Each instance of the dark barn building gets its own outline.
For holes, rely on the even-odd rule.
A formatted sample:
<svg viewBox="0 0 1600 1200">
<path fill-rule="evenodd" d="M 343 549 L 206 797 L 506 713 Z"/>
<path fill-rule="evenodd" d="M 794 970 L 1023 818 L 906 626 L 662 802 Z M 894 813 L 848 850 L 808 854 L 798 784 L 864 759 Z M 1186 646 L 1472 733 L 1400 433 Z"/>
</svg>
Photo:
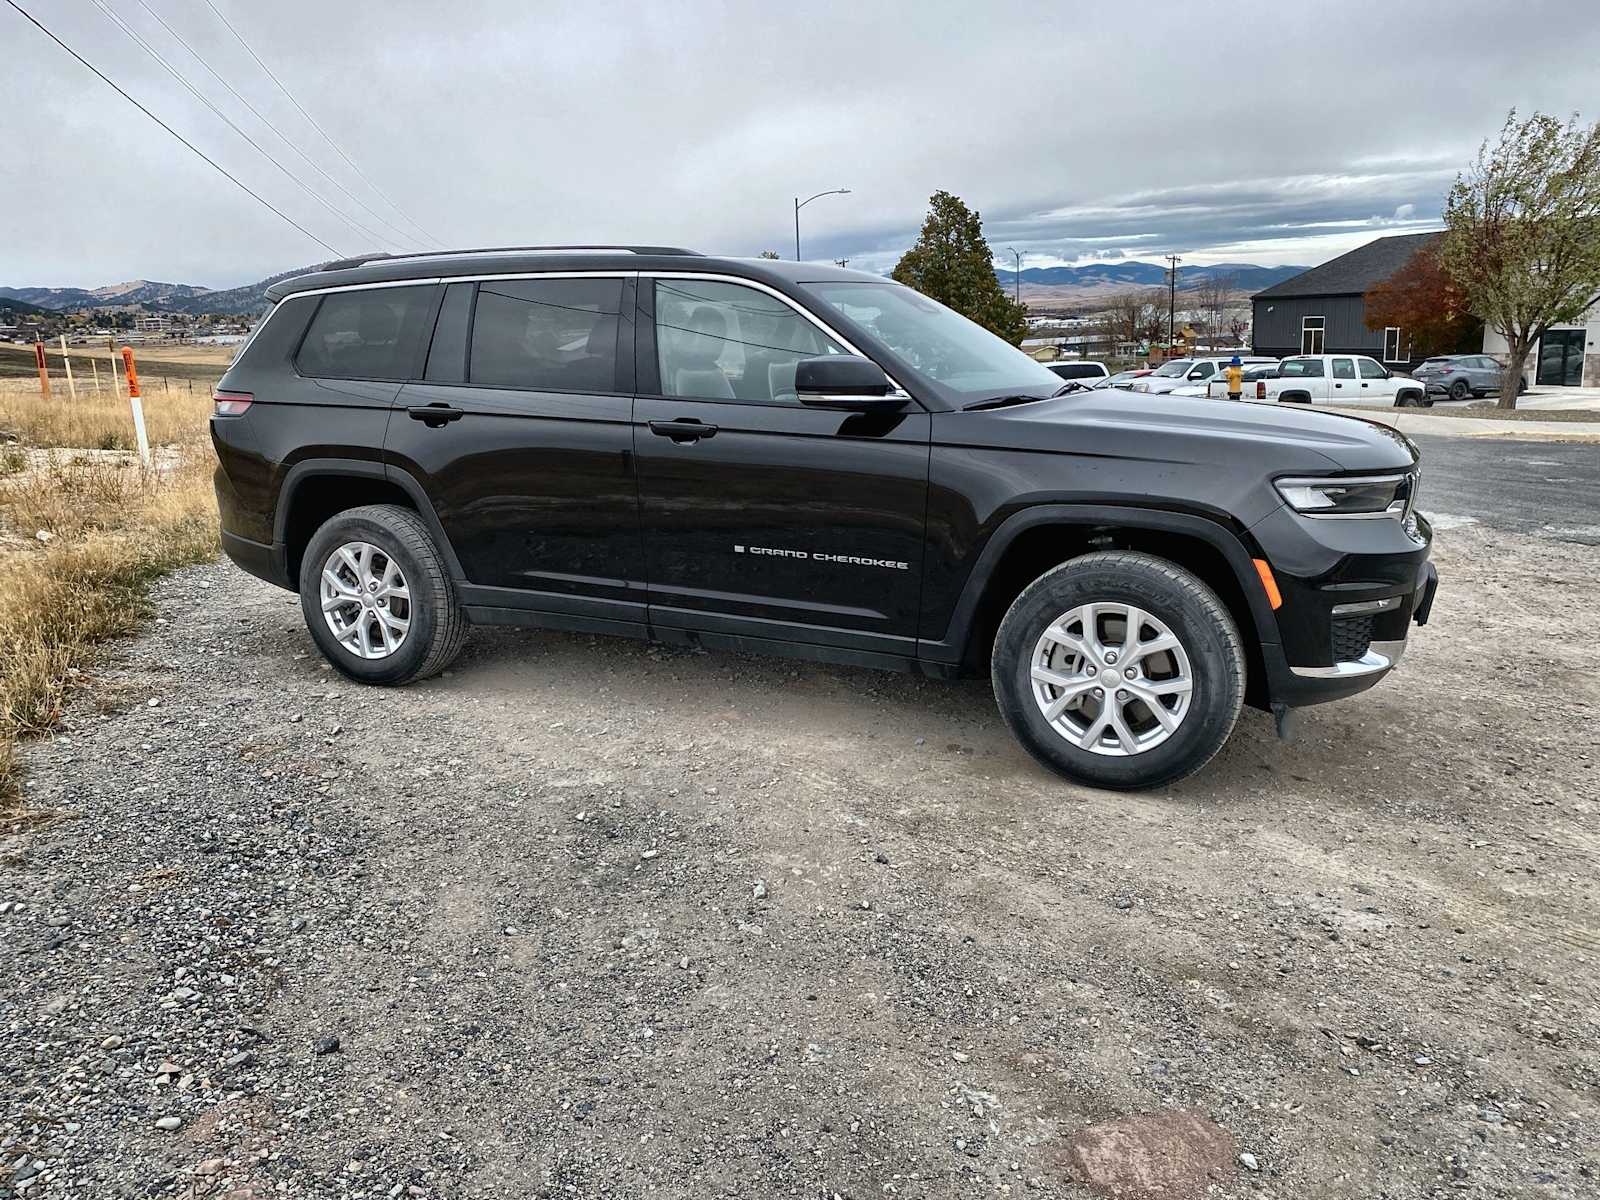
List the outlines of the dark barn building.
<svg viewBox="0 0 1600 1200">
<path fill-rule="evenodd" d="M 1403 370 L 1414 365 L 1408 331 L 1394 327 L 1378 330 L 1366 328 L 1364 294 L 1369 288 L 1393 275 L 1411 256 L 1439 236 L 1437 232 L 1383 237 L 1253 295 L 1253 354 L 1281 357 L 1299 354 L 1328 353 L 1359 353 Z"/>
</svg>

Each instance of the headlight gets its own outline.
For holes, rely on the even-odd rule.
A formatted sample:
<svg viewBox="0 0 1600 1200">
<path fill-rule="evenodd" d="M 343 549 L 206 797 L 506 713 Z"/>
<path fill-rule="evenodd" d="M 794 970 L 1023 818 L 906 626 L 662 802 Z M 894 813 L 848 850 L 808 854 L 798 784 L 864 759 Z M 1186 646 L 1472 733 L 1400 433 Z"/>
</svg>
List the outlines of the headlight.
<svg viewBox="0 0 1600 1200">
<path fill-rule="evenodd" d="M 1276 480 L 1276 487 L 1285 501 L 1298 512 L 1316 517 L 1405 517 L 1414 498 L 1415 475 L 1407 474 L 1353 478 L 1294 478 Z"/>
</svg>

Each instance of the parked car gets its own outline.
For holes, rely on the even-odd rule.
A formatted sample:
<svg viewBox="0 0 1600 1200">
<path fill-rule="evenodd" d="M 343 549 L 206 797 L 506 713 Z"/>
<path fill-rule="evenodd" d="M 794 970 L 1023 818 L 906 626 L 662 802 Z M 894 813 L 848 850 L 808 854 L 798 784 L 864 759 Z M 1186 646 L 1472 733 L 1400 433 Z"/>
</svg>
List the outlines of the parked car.
<svg viewBox="0 0 1600 1200">
<path fill-rule="evenodd" d="M 1394 372 L 1369 357 L 1345 354 L 1295 355 L 1277 364 L 1277 378 L 1258 382 L 1255 394 L 1246 393 L 1243 399 L 1293 403 L 1324 403 L 1351 406 L 1375 405 L 1422 406 L 1426 403 L 1425 385 L 1407 375 Z"/>
<path fill-rule="evenodd" d="M 1241 387 L 1241 398 L 1265 398 L 1265 381 L 1278 378 L 1279 362 L 1273 361 L 1266 364 L 1258 364 L 1247 368 L 1242 372 Z M 1229 399 L 1228 382 L 1224 373 L 1218 373 L 1211 378 L 1201 393 L 1213 398 Z"/>
<path fill-rule="evenodd" d="M 1152 373 L 1151 368 L 1140 368 L 1116 373 L 1092 385 L 1095 389 L 1103 389 L 1110 388 L 1130 391 L 1135 381 Z"/>
<path fill-rule="evenodd" d="M 1098 386 L 1099 382 L 1109 378 L 1110 373 L 1103 363 L 1090 360 L 1069 360 L 1045 364 L 1049 370 L 1064 380 L 1079 382 L 1088 387 Z"/>
<path fill-rule="evenodd" d="M 1499 393 L 1504 366 L 1489 355 L 1458 354 L 1433 357 L 1425 360 L 1413 371 L 1414 378 L 1426 385 L 1427 403 L 1432 403 L 1431 397 L 1438 395 L 1457 401 Z M 1519 394 L 1528 391 L 1524 380 L 1519 383 Z"/>
<path fill-rule="evenodd" d="M 1234 355 L 1171 360 L 1155 371 L 1150 377 L 1135 384 L 1133 390 L 1159 394 L 1173 392 L 1180 387 L 1199 384 L 1201 390 L 1186 394 L 1203 396 L 1205 383 L 1228 365 Z M 1242 359 L 1245 366 L 1277 363 L 1277 359 L 1254 356 Z M 1177 368 L 1169 373 L 1168 368 Z"/>
<path fill-rule="evenodd" d="M 1437 582 L 1428 521 L 1414 511 L 1419 452 L 1390 430 L 1328 414 L 1075 389 L 1013 346 L 923 295 L 875 275 L 807 263 L 713 258 L 663 247 L 571 247 L 351 259 L 269 287 L 270 314 L 218 384 L 211 423 L 223 548 L 240 567 L 298 595 L 310 635 L 332 666 L 355 681 L 392 686 L 438 674 L 456 657 L 471 624 L 533 626 L 949 676 L 986 674 L 1010 730 L 1040 762 L 1070 778 L 1116 788 L 1160 787 L 1197 770 L 1224 745 L 1245 702 L 1275 711 L 1349 696 L 1375 684 L 1399 662 L 1412 624 L 1426 621 Z"/>
</svg>

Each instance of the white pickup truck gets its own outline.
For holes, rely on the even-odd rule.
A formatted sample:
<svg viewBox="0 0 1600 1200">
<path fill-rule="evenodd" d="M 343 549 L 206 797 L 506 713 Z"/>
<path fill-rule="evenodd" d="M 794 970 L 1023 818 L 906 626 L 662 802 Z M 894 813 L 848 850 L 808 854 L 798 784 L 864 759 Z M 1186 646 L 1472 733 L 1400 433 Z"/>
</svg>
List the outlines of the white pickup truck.
<svg viewBox="0 0 1600 1200">
<path fill-rule="evenodd" d="M 1276 378 L 1262 379 L 1245 386 L 1242 399 L 1246 401 L 1316 403 L 1347 406 L 1379 405 L 1400 407 L 1423 406 L 1426 402 L 1426 385 L 1406 375 L 1394 373 L 1375 360 L 1359 355 L 1324 354 L 1288 357 L 1277 364 Z M 1207 396 L 1227 399 L 1226 382 L 1220 379 L 1209 384 Z"/>
</svg>

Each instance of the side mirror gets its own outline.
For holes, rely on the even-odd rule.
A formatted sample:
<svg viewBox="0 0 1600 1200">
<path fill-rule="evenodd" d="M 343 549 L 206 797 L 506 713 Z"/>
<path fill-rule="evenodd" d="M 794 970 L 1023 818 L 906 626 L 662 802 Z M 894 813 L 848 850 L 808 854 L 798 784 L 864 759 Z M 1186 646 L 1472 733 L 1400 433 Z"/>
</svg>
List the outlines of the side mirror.
<svg viewBox="0 0 1600 1200">
<path fill-rule="evenodd" d="M 1191 370 L 1186 377 L 1188 380 L 1199 380 L 1203 378 L 1204 374 L 1201 369 L 1197 367 Z"/>
<path fill-rule="evenodd" d="M 802 360 L 796 364 L 795 388 L 801 403 L 812 407 L 857 412 L 892 411 L 904 408 L 905 398 L 890 395 L 890 383 L 883 369 L 865 357 L 850 355 L 825 355 Z"/>
</svg>

